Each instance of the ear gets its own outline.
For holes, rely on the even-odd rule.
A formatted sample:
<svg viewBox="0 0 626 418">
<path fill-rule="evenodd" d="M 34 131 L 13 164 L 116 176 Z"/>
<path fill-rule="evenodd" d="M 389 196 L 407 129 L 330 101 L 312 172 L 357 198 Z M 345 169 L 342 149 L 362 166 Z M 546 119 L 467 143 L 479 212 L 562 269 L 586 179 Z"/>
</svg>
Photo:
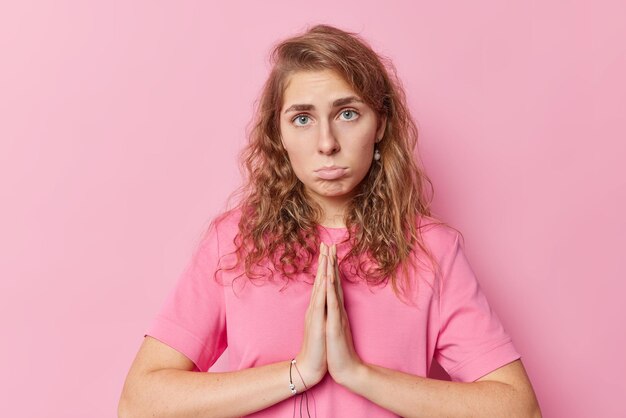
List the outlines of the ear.
<svg viewBox="0 0 626 418">
<path fill-rule="evenodd" d="M 380 141 L 384 135 L 385 130 L 387 121 L 387 115 L 383 115 L 379 120 L 379 123 L 376 136 L 376 142 Z"/>
</svg>

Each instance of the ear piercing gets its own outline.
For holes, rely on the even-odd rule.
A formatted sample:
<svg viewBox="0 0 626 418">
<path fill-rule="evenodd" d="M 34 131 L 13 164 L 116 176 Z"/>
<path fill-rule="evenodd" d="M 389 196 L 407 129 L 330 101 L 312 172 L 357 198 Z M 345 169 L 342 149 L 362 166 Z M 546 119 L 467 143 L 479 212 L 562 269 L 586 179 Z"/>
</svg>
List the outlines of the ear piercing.
<svg viewBox="0 0 626 418">
<path fill-rule="evenodd" d="M 374 159 L 375 161 L 379 161 L 381 157 L 381 155 L 379 150 L 375 145 L 374 155 Z"/>
</svg>

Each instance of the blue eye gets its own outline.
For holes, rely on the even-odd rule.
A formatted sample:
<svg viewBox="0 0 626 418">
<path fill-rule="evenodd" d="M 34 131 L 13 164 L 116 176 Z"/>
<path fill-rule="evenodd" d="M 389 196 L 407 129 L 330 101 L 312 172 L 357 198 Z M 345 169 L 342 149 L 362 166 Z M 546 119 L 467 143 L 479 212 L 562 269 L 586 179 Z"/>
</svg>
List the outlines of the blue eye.
<svg viewBox="0 0 626 418">
<path fill-rule="evenodd" d="M 342 111 L 342 114 L 346 114 L 346 113 L 358 115 L 358 112 L 352 109 L 350 109 Z M 352 120 L 355 118 L 353 117 L 352 117 L 347 120 Z"/>
<path fill-rule="evenodd" d="M 308 115 L 300 114 L 302 115 L 297 115 L 292 121 L 294 122 L 299 119 L 302 120 L 300 119 L 304 118 L 308 119 L 309 117 Z M 296 124 L 296 126 L 302 126 L 304 125 L 300 125 Z"/>
<path fill-rule="evenodd" d="M 310 118 L 310 116 L 306 114 L 298 114 L 292 119 L 292 123 L 294 123 L 296 127 L 302 127 L 306 126 L 305 122 Z M 351 114 L 354 116 L 349 117 L 343 120 L 347 121 L 352 121 L 358 118 L 359 117 L 354 117 L 360 115 L 360 113 L 354 109 L 347 109 L 342 111 L 340 114 L 343 115 L 347 114 Z M 298 119 L 302 124 L 295 123 Z"/>
</svg>

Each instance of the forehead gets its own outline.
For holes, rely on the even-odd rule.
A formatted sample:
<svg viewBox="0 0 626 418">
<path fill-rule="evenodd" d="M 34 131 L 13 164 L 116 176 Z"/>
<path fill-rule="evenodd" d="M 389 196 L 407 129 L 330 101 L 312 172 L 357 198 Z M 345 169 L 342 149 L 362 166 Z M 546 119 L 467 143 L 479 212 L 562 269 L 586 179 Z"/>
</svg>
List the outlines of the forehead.
<svg viewBox="0 0 626 418">
<path fill-rule="evenodd" d="M 283 107 L 291 102 L 296 101 L 310 102 L 321 96 L 326 100 L 330 100 L 348 95 L 357 95 L 350 85 L 336 72 L 332 70 L 320 70 L 318 71 L 299 71 L 295 72 L 289 76 L 283 96 Z"/>
</svg>

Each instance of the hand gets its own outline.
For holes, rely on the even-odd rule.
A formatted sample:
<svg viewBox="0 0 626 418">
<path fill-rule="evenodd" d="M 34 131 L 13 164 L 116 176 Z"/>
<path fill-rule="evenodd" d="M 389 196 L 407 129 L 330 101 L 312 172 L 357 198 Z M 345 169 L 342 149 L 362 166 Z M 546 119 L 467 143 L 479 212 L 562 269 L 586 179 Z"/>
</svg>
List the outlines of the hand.
<svg viewBox="0 0 626 418">
<path fill-rule="evenodd" d="M 348 317 L 345 307 L 341 279 L 337 263 L 335 243 L 330 248 L 330 254 L 326 274 L 328 278 L 326 289 L 326 305 L 327 309 L 326 330 L 326 343 L 328 371 L 336 382 L 343 385 L 364 365 L 355 350 Z"/>
<path fill-rule="evenodd" d="M 328 371 L 336 382 L 342 384 L 352 377 L 363 364 L 355 351 L 347 314 L 345 309 L 343 293 L 336 255 L 336 245 L 329 247 L 321 242 L 317 273 L 310 301 L 305 317 L 305 327 L 302 347 L 300 353 L 296 357 L 296 363 L 301 371 L 307 387 L 309 388 L 318 383 Z"/>
<path fill-rule="evenodd" d="M 328 250 L 324 243 L 320 244 L 320 253 L 318 261 L 318 267 L 309 305 L 306 311 L 303 342 L 300 352 L 296 357 L 296 364 L 308 388 L 318 383 L 325 375 L 327 371 L 326 338 L 325 339 L 326 329 L 325 309 L 326 307 L 326 279 L 328 259 Z M 296 372 L 296 377 L 294 381 L 299 392 L 304 389 Z"/>
</svg>

